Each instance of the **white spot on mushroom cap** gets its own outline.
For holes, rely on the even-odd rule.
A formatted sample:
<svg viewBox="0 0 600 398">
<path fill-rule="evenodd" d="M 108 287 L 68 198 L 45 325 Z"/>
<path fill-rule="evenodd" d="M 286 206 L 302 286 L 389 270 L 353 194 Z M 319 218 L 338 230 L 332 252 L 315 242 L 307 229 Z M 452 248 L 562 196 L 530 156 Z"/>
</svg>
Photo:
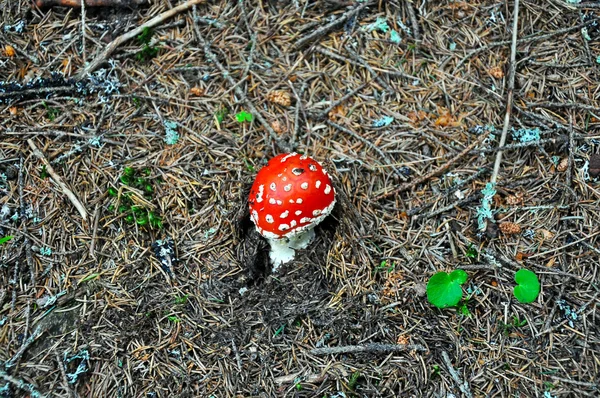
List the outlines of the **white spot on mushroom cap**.
<svg viewBox="0 0 600 398">
<path fill-rule="evenodd" d="M 276 204 L 276 200 L 274 198 L 270 198 L 269 201 L 270 204 Z"/>
<path fill-rule="evenodd" d="M 313 216 L 315 216 L 315 217 L 320 215 L 322 211 L 317 209 L 318 210 L 313 210 Z"/>
<path fill-rule="evenodd" d="M 283 176 L 285 177 L 282 177 L 282 181 L 285 181 L 283 182 L 287 181 L 287 177 Z"/>
<path fill-rule="evenodd" d="M 256 194 L 256 199 L 257 203 L 259 203 L 263 201 L 264 187 L 264 185 L 260 185 L 259 188 L 257 196 Z"/>
<path fill-rule="evenodd" d="M 304 182 L 301 184 L 301 188 L 305 190 L 308 189 L 309 184 L 307 183 L 309 182 Z"/>
<path fill-rule="evenodd" d="M 280 231 L 284 231 L 289 229 L 291 227 L 287 224 L 280 224 L 278 228 Z"/>
<path fill-rule="evenodd" d="M 329 194 L 331 190 L 331 186 L 328 184 L 327 184 L 324 191 L 325 194 Z"/>
<path fill-rule="evenodd" d="M 270 184 L 270 188 L 272 191 L 276 191 L 276 185 L 274 182 Z"/>
<path fill-rule="evenodd" d="M 280 218 L 286 218 L 289 214 L 289 210 L 284 211 L 282 214 L 281 212 Z"/>
<path fill-rule="evenodd" d="M 321 183 L 320 179 L 319 181 L 318 179 L 315 184 L 316 188 L 318 189 L 320 187 Z"/>
<path fill-rule="evenodd" d="M 317 168 L 315 164 L 311 163 L 310 162 L 309 166 L 308 166 L 310 171 L 317 171 Z"/>
<path fill-rule="evenodd" d="M 273 223 L 274 221 L 274 219 L 272 215 L 268 214 L 267 214 L 265 218 L 268 223 Z"/>
<path fill-rule="evenodd" d="M 278 200 L 276 201 L 278 205 L 282 205 L 282 201 L 280 200 Z"/>
<path fill-rule="evenodd" d="M 302 155 L 301 155 L 299 159 L 301 160 L 305 160 L 309 157 L 305 154 L 304 154 Z"/>
<path fill-rule="evenodd" d="M 296 214 L 297 216 L 302 214 L 302 211 L 300 210 L 296 210 L 295 212 L 295 216 Z"/>
<path fill-rule="evenodd" d="M 290 225 L 292 228 L 296 226 L 297 224 L 298 223 L 294 220 L 291 220 Z"/>
<path fill-rule="evenodd" d="M 302 198 L 298 198 L 297 200 L 296 198 L 296 202 L 297 204 L 301 204 L 303 203 L 303 199 Z"/>
<path fill-rule="evenodd" d="M 289 159 L 289 158 L 297 155 L 297 153 L 293 152 L 291 153 L 290 153 L 282 158 L 281 161 L 283 163 Z"/>
<path fill-rule="evenodd" d="M 258 212 L 255 210 L 253 210 L 251 214 L 251 217 L 254 222 L 258 221 Z"/>
<path fill-rule="evenodd" d="M 284 186 L 284 191 L 288 192 L 291 191 L 292 185 L 293 184 L 288 184 Z"/>
</svg>

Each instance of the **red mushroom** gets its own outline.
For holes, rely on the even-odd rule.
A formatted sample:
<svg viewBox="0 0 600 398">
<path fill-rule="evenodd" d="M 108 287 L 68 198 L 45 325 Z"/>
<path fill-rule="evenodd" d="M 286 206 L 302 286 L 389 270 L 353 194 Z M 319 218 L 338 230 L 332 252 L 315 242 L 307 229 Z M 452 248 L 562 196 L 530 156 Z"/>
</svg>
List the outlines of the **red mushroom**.
<svg viewBox="0 0 600 398">
<path fill-rule="evenodd" d="M 271 246 L 270 257 L 275 271 L 279 265 L 291 261 L 294 257 L 296 249 L 302 249 L 307 247 L 315 236 L 314 227 L 322 221 L 329 215 L 335 204 L 335 191 L 330 177 L 318 162 L 305 155 L 290 153 L 279 155 L 271 159 L 258 173 L 249 195 L 249 207 L 251 218 L 255 225 L 258 232 L 268 240 Z"/>
</svg>

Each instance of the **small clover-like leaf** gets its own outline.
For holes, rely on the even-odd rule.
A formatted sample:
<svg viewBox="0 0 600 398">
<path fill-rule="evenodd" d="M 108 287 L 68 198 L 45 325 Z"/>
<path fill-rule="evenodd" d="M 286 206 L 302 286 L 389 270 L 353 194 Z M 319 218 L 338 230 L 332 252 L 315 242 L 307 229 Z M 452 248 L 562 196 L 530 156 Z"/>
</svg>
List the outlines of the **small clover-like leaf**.
<svg viewBox="0 0 600 398">
<path fill-rule="evenodd" d="M 515 275 L 514 279 L 518 285 L 514 287 L 513 292 L 518 301 L 522 303 L 530 303 L 536 300 L 540 292 L 540 283 L 536 274 L 530 270 L 524 269 L 520 269 Z"/>
<path fill-rule="evenodd" d="M 236 120 L 241 123 L 246 122 L 251 122 L 253 119 L 253 117 L 251 113 L 244 111 L 242 111 L 236 114 Z"/>
<path fill-rule="evenodd" d="M 445 308 L 457 305 L 462 297 L 462 290 L 461 285 L 466 282 L 468 276 L 466 272 L 462 270 L 456 270 L 449 274 L 445 272 L 439 272 L 433 275 L 429 281 L 426 288 L 428 301 L 435 306 L 439 308 Z"/>
</svg>

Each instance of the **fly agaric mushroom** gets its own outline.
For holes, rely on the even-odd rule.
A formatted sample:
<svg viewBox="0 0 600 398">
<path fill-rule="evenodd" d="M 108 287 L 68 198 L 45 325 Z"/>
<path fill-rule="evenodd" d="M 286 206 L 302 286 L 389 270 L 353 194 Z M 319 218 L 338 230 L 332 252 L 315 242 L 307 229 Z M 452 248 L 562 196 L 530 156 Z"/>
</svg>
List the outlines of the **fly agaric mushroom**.
<svg viewBox="0 0 600 398">
<path fill-rule="evenodd" d="M 249 207 L 251 218 L 255 225 L 258 232 L 270 242 L 270 258 L 275 270 L 282 264 L 291 261 L 295 255 L 295 249 L 303 249 L 307 247 L 315 236 L 314 227 L 322 221 L 329 215 L 335 204 L 335 191 L 330 177 L 318 162 L 305 155 L 291 153 L 279 155 L 271 159 L 258 173 L 250 192 L 249 199 Z"/>
</svg>

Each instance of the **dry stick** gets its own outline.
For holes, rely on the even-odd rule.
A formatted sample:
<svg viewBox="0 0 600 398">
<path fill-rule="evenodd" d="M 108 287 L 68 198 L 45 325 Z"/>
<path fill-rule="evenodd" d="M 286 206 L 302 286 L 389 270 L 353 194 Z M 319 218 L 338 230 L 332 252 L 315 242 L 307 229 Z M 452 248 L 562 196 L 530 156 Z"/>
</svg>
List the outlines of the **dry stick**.
<svg viewBox="0 0 600 398">
<path fill-rule="evenodd" d="M 206 0 L 190 0 L 167 11 L 166 11 L 134 29 L 118 37 L 105 47 L 105 49 L 99 54 L 81 71 L 75 76 L 75 80 L 81 80 L 88 74 L 94 71 L 122 44 L 134 38 L 143 32 L 146 28 L 152 28 L 159 25 L 176 15 L 189 9 L 194 6 L 204 2 Z"/>
<path fill-rule="evenodd" d="M 299 40 L 291 47 L 291 51 L 299 50 L 303 48 L 312 42 L 327 34 L 338 26 L 364 9 L 369 5 L 369 2 L 365 2 L 353 9 L 348 11 L 335 20 L 326 25 L 325 25 Z"/>
<path fill-rule="evenodd" d="M 417 15 L 416 17 L 415 11 L 412 4 L 412 1 L 408 0 L 404 1 L 411 23 L 411 25 L 413 29 L 413 36 L 416 42 L 421 40 L 420 34 L 420 30 Z"/>
<path fill-rule="evenodd" d="M 140 5 L 148 2 L 148 0 L 35 0 L 35 6 L 41 9 L 56 6 L 78 8 L 82 7 L 82 3 L 89 7 L 130 7 L 133 5 Z"/>
<path fill-rule="evenodd" d="M 514 89 L 516 66 L 516 49 L 517 45 L 518 23 L 519 0 L 515 0 L 514 7 L 513 17 L 511 53 L 509 68 L 506 109 L 503 128 L 499 144 L 500 148 L 505 145 L 508 129 L 510 123 Z M 497 179 L 502 159 L 503 151 L 498 151 L 497 153 L 493 171 L 490 180 L 491 184 L 496 184 Z"/>
<path fill-rule="evenodd" d="M 340 54 L 334 52 L 322 46 L 318 45 L 314 47 L 314 51 L 318 52 L 333 59 L 353 65 L 365 68 L 365 65 L 359 62 L 346 57 Z M 412 76 L 406 73 L 386 69 L 378 68 L 373 68 L 373 70 L 392 76 L 405 78 L 410 79 L 413 81 L 420 81 L 419 77 Z"/>
<path fill-rule="evenodd" d="M 76 398 L 78 397 L 77 393 L 70 388 L 68 380 L 66 375 L 66 371 L 64 365 L 61 360 L 59 355 L 58 352 L 55 352 L 55 359 L 57 363 L 57 365 L 60 371 L 64 385 L 63 387 L 68 393 L 71 398 Z"/>
<path fill-rule="evenodd" d="M 473 142 L 454 157 L 444 164 L 432 171 L 408 183 L 402 185 L 396 188 L 389 192 L 384 193 L 375 198 L 375 200 L 380 200 L 391 196 L 411 189 L 427 180 L 444 172 L 466 155 L 486 138 L 487 138 L 488 134 L 485 134 L 481 136 L 480 135 L 479 139 Z"/>
<path fill-rule="evenodd" d="M 368 140 L 361 136 L 355 133 L 351 130 L 345 127 L 331 121 L 327 120 L 325 123 L 359 140 L 372 149 L 376 151 L 387 165 L 391 166 L 396 174 L 405 181 L 406 177 L 398 170 L 391 159 L 377 146 Z"/>
<path fill-rule="evenodd" d="M 369 82 L 365 82 L 358 87 L 337 100 L 331 103 L 331 105 L 324 110 L 319 114 L 316 117 L 317 120 L 321 120 L 327 118 L 329 113 L 330 112 L 336 107 L 347 100 L 355 95 L 366 86 Z"/>
<path fill-rule="evenodd" d="M 74 86 L 60 86 L 56 87 L 47 87 L 19 90 L 12 91 L 0 92 L 0 101 L 8 98 L 15 97 L 27 96 L 33 94 L 39 95 L 44 94 L 53 93 L 70 92 L 74 90 Z"/>
<path fill-rule="evenodd" d="M 30 282 L 31 286 L 35 291 L 36 282 L 33 257 L 31 245 L 31 241 L 28 236 L 27 226 L 25 214 L 24 184 L 24 162 L 23 157 L 21 157 L 19 167 L 18 185 L 19 193 L 19 201 L 21 221 L 21 227 L 24 233 L 24 244 L 27 264 L 30 272 Z"/>
<path fill-rule="evenodd" d="M 196 24 L 193 24 L 200 43 L 204 50 L 206 57 L 220 70 L 221 74 L 229 83 L 234 89 L 235 93 L 246 106 L 250 109 L 251 113 L 255 116 L 279 147 L 286 152 L 290 151 L 289 145 L 279 138 L 273 129 L 254 105 L 247 97 L 243 91 L 242 91 L 223 65 L 220 62 L 210 48 L 209 43 L 205 40 Z"/>
<path fill-rule="evenodd" d="M 52 166 L 46 158 L 31 139 L 28 139 L 27 142 L 32 150 L 35 156 L 39 158 L 43 162 L 47 169 L 48 173 L 61 189 L 62 191 L 77 209 L 84 221 L 87 221 L 88 214 L 85 208 L 79 200 L 71 190 L 67 186 L 53 168 Z"/>
<path fill-rule="evenodd" d="M 309 351 L 310 355 L 325 355 L 367 353 L 387 353 L 402 352 L 410 350 L 425 352 L 428 350 L 421 345 L 416 344 L 412 345 L 400 344 L 392 344 L 370 343 L 369 344 L 345 346 L 330 347 L 316 348 Z"/>
<path fill-rule="evenodd" d="M 466 381 L 463 383 L 460 377 L 454 368 L 451 362 L 448 354 L 445 350 L 441 352 L 443 360 L 447 367 L 450 374 L 456 383 L 463 394 L 468 398 L 474 398 L 471 392 L 468 384 Z"/>
<path fill-rule="evenodd" d="M 309 374 L 301 377 L 301 373 L 295 373 L 290 375 L 280 376 L 273 379 L 275 384 L 283 384 L 300 382 L 312 384 L 313 383 L 319 383 L 325 379 L 325 375 L 313 374 Z"/>
<path fill-rule="evenodd" d="M 22 390 L 25 390 L 29 392 L 31 397 L 45 397 L 31 384 L 29 384 L 22 380 L 16 378 L 9 375 L 4 371 L 0 369 L 0 377 L 6 381 L 12 384 L 16 387 Z"/>
<path fill-rule="evenodd" d="M 82 33 L 82 55 L 83 65 L 87 64 L 86 63 L 86 55 L 85 36 L 85 26 L 86 28 L 85 19 L 86 15 L 85 4 L 85 0 L 80 0 L 81 10 Z"/>
<path fill-rule="evenodd" d="M 388 85 L 386 81 L 382 79 L 368 63 L 357 53 L 350 48 L 350 46 L 345 46 L 344 48 L 354 59 L 356 61 L 369 71 L 373 78 L 383 86 L 387 91 L 392 92 L 396 91 L 392 87 Z"/>
<path fill-rule="evenodd" d="M 298 133 L 300 129 L 300 111 L 302 111 L 306 120 L 306 114 L 305 116 L 302 101 L 302 97 L 307 86 L 307 82 L 303 82 L 299 93 L 296 92 L 292 83 L 290 81 L 290 87 L 296 97 L 296 105 L 294 121 L 294 129 L 292 135 L 291 143 L 292 147 L 297 146 L 296 144 Z"/>
<path fill-rule="evenodd" d="M 547 34 L 541 35 L 534 34 L 517 40 L 517 44 L 527 43 L 527 42 L 539 40 L 544 40 L 554 36 L 569 32 L 578 30 L 585 26 L 590 25 L 594 21 L 589 21 L 584 24 L 579 24 L 575 26 L 557 30 L 553 32 Z M 467 60 L 480 53 L 491 49 L 495 47 L 503 46 L 512 43 L 512 39 L 511 41 L 505 40 L 507 41 L 500 41 L 491 43 L 487 45 L 474 50 L 467 54 L 456 66 L 454 72 L 455 74 L 458 70 Z"/>
</svg>

